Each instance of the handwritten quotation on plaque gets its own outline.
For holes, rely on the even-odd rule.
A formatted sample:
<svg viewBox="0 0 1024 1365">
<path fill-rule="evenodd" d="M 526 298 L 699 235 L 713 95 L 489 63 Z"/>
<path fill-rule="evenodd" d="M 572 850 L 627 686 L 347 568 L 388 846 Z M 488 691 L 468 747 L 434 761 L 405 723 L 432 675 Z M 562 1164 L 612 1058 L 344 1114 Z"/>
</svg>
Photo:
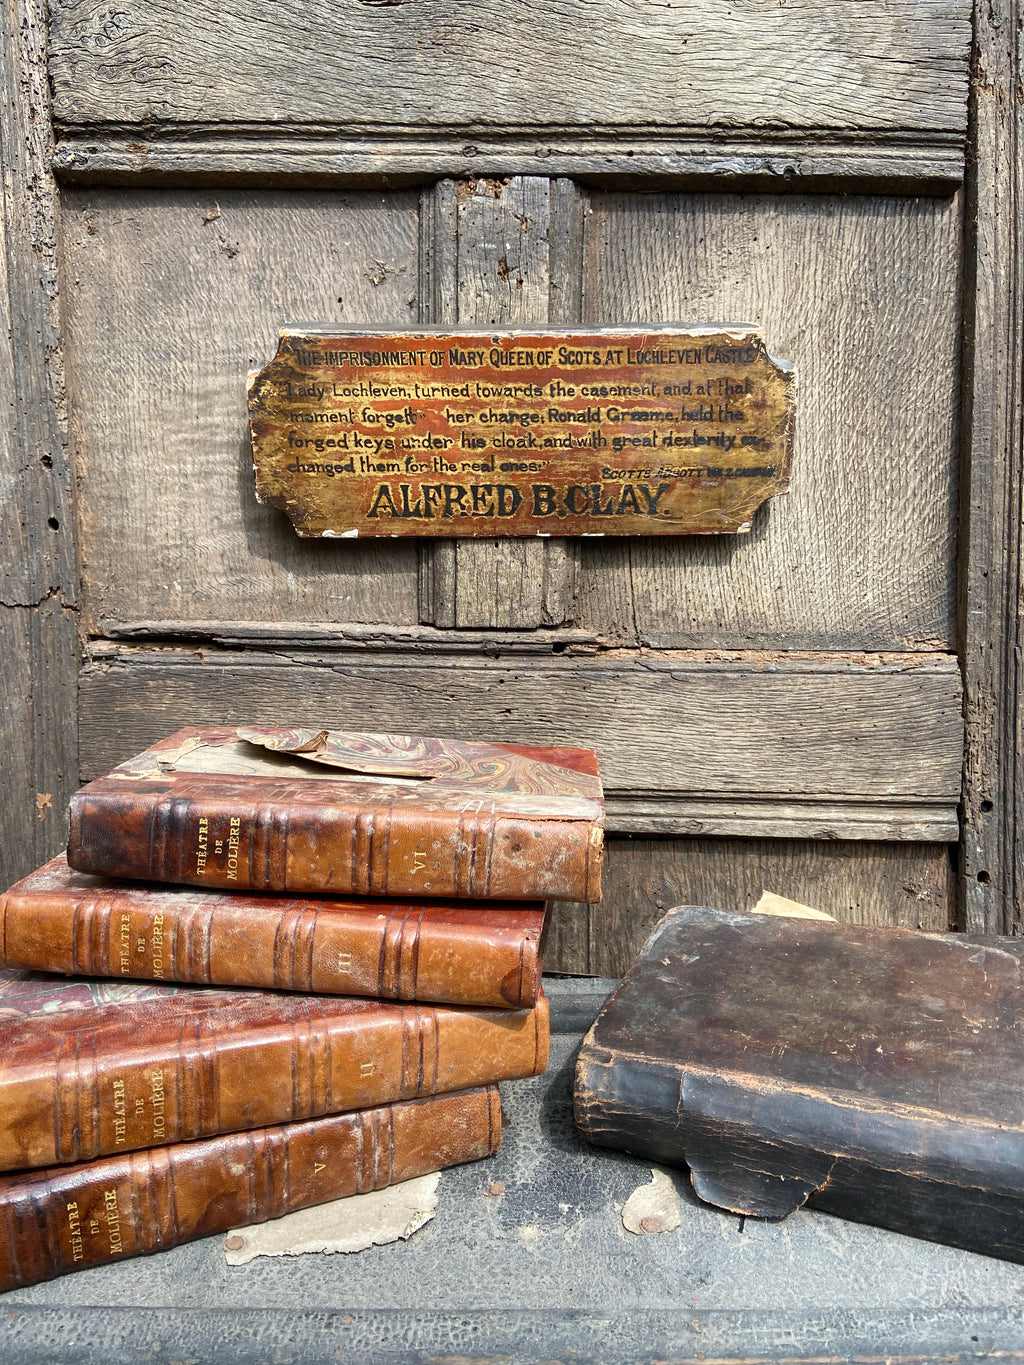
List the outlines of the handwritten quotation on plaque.
<svg viewBox="0 0 1024 1365">
<path fill-rule="evenodd" d="M 635 535 L 743 532 L 764 500 L 789 488 L 796 378 L 791 364 L 769 356 L 755 327 L 601 329 L 585 332 L 468 331 L 344 332 L 323 328 L 283 330 L 275 359 L 250 379 L 249 400 L 257 493 L 259 501 L 285 510 L 300 536 L 414 536 Z"/>
</svg>

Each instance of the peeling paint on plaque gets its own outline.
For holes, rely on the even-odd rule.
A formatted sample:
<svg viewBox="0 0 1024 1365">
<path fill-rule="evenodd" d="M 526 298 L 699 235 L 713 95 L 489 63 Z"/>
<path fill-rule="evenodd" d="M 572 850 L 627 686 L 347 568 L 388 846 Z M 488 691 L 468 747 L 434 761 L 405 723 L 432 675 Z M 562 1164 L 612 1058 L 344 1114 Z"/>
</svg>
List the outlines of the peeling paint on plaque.
<svg viewBox="0 0 1024 1365">
<path fill-rule="evenodd" d="M 342 332 L 324 327 L 283 329 L 275 359 L 250 378 L 249 400 L 257 496 L 264 503 L 284 510 L 302 537 L 426 536 L 449 537 L 706 534 L 749 531 L 754 513 L 768 498 L 788 490 L 792 453 L 796 380 L 792 364 L 769 356 L 759 330 L 746 324 L 591 330 L 586 332 L 429 330 Z"/>
</svg>

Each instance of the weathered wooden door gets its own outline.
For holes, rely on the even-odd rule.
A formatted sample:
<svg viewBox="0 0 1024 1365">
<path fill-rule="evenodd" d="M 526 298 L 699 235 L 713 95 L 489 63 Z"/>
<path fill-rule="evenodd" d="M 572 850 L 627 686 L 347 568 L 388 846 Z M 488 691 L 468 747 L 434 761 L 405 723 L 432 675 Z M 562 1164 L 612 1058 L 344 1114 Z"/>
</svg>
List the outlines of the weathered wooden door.
<svg viewBox="0 0 1024 1365">
<path fill-rule="evenodd" d="M 243 0 L 233 4 L 53 0 L 48 29 L 39 0 L 5 0 L 6 289 L 13 339 L 3 358 L 13 409 L 6 458 L 5 878 L 23 872 L 61 841 L 67 790 L 170 730 L 199 721 L 287 722 L 596 745 L 609 793 L 607 900 L 557 915 L 549 966 L 571 971 L 619 973 L 662 908 L 687 900 L 744 909 L 766 887 L 851 919 L 927 926 L 1016 927 L 1018 892 L 1013 852 L 1020 338 L 1018 225 L 997 212 L 1019 189 L 1013 7 L 978 9 L 973 57 L 967 0 L 717 4 L 546 0 L 528 7 L 448 0 Z M 801 376 L 793 487 L 738 538 L 300 543 L 282 515 L 255 503 L 245 424 L 245 373 L 271 356 L 281 323 L 314 320 L 360 325 L 755 321 Z M 962 687 L 967 686 L 967 777 L 961 809 Z"/>
</svg>

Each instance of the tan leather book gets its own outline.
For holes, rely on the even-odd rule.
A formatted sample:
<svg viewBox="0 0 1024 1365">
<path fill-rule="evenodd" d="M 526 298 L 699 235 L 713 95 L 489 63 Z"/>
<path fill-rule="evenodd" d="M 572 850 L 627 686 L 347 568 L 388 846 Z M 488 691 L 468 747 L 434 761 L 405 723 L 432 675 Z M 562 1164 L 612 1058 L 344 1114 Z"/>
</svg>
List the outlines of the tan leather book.
<svg viewBox="0 0 1024 1365">
<path fill-rule="evenodd" d="M 599 900 L 603 829 L 603 799 L 596 757 L 591 750 L 552 749 L 349 732 L 243 727 L 207 727 L 180 731 L 83 788 L 72 798 L 68 862 L 76 870 L 97 874 L 243 890 L 499 900 L 560 899 L 587 902 Z"/>
<path fill-rule="evenodd" d="M 496 1086 L 353 1113 L 227 1135 L 15 1176 L 0 1176 L 0 1292 L 40 1282 L 68 1272 L 152 1252 L 354 1194 L 364 1193 L 497 1152 L 501 1141 L 501 1112 Z"/>
<path fill-rule="evenodd" d="M 496 1010 L 397 1003 L 348 998 L 45 977 L 9 970 L 0 972 L 0 1170 L 40 1167 L 352 1110 L 538 1074 L 546 1067 L 549 1041 L 548 1005 L 542 995 L 533 1010 Z"/>
<path fill-rule="evenodd" d="M 7 965 L 61 973 L 163 980 L 511 1008 L 532 1007 L 539 993 L 542 969 L 539 948 L 544 922 L 544 905 L 497 902 L 418 903 L 334 898 L 322 900 L 145 885 L 73 872 L 62 854 L 0 896 L 0 956 Z"/>
</svg>

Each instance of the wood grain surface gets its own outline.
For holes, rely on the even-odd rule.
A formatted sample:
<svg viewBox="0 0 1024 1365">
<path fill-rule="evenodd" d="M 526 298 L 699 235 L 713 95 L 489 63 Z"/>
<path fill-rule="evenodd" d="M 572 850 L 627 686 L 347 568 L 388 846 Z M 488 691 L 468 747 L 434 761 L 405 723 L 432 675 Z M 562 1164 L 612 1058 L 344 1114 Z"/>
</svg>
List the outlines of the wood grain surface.
<svg viewBox="0 0 1024 1365">
<path fill-rule="evenodd" d="M 669 908 L 682 904 L 704 905 L 742 913 L 751 911 L 765 889 L 829 913 L 841 922 L 900 926 L 941 932 L 952 926 L 955 913 L 956 880 L 948 848 L 941 845 L 739 839 L 611 839 L 607 841 L 603 902 L 592 906 L 559 903 L 553 910 L 545 960 L 545 970 L 586 975 L 621 976 L 633 962 L 654 926 Z"/>
<path fill-rule="evenodd" d="M 582 274 L 581 195 L 570 182 L 538 177 L 518 177 L 506 183 L 484 179 L 463 182 L 441 181 L 424 194 L 421 204 L 421 321 L 434 324 L 523 325 L 577 321 Z M 571 614 L 580 556 L 579 541 L 556 539 L 540 544 L 505 539 L 473 544 L 442 542 L 420 547 L 420 620 L 446 627 L 530 628 L 563 623 Z"/>
<path fill-rule="evenodd" d="M 954 640 L 957 467 L 956 433 L 960 271 L 960 207 L 957 200 L 594 194 L 583 314 L 589 321 L 749 319 L 763 328 L 770 351 L 794 361 L 799 377 L 796 441 L 791 492 L 760 511 L 750 535 L 738 540 L 695 538 L 670 541 L 584 542 L 575 621 L 616 641 L 671 647 L 747 648 L 785 640 L 790 648 L 949 650 Z"/>
<path fill-rule="evenodd" d="M 6 885 L 29 861 L 41 861 L 60 847 L 64 828 L 63 810 L 77 775 L 75 684 L 77 649 L 75 556 L 64 421 L 65 396 L 59 325 L 60 293 L 56 257 L 60 205 L 49 167 L 52 150 L 44 57 L 44 19 L 40 6 L 5 0 L 0 9 L 0 145 L 4 157 L 0 187 L 3 228 L 0 244 L 0 386 L 5 416 L 0 428 L 0 649 L 4 679 L 0 691 L 0 885 Z"/>
<path fill-rule="evenodd" d="M 68 193 L 65 215 L 66 333 L 85 618 L 91 632 L 128 615 L 187 620 L 198 613 L 236 620 L 416 620 L 416 547 L 298 546 L 286 518 L 256 504 L 245 406 L 246 372 L 272 356 L 281 322 L 313 316 L 390 323 L 412 320 L 417 277 L 415 193 L 227 193 L 82 191 Z"/>
<path fill-rule="evenodd" d="M 5 0 L 17 60 L 3 130 L 16 166 L 10 206 L 31 247 L 5 257 L 16 345 L 1 361 L 30 413 L 5 456 L 9 543 L 8 689 L 1 705 L 19 791 L 3 830 L 12 876 L 45 847 L 73 765 L 74 574 L 61 452 L 55 309 L 63 309 L 84 631 L 95 636 L 134 634 L 146 648 L 97 647 L 80 684 L 84 771 L 91 774 L 187 721 L 328 719 L 343 713 L 350 724 L 597 743 L 611 788 L 610 824 L 659 848 L 705 846 L 732 870 L 769 834 L 879 850 L 874 872 L 835 857 L 835 892 L 869 883 L 879 916 L 910 914 L 882 869 L 947 856 L 938 842 L 894 854 L 885 839 L 949 840 L 955 826 L 961 740 L 955 650 L 964 646 L 970 740 L 964 869 L 971 925 L 1005 928 L 1015 900 L 1016 631 L 1002 626 L 1015 594 L 1020 386 L 1019 236 L 1004 208 L 1020 187 L 1021 110 L 998 95 L 1019 78 L 1018 0 L 1005 13 L 979 10 L 978 158 L 965 196 L 955 195 L 967 125 L 968 7 L 964 0 L 875 0 L 839 7 L 816 0 L 727 11 L 698 4 L 617 6 L 540 0 L 511 11 L 481 0 L 381 5 L 354 0 L 234 4 L 53 0 L 49 47 L 62 177 L 98 183 L 64 187 L 62 255 L 52 190 L 42 207 L 23 191 L 51 184 L 43 51 L 13 0 Z M 801 376 L 793 486 L 735 547 L 699 540 L 487 546 L 298 545 L 281 515 L 255 504 L 244 420 L 244 372 L 268 358 L 283 321 L 452 322 L 753 321 Z M 961 520 L 964 595 L 957 599 L 959 337 L 964 308 L 978 340 L 968 359 L 970 453 Z M 594 924 L 594 960 L 609 961 L 617 924 Z M 446 645 L 414 635 L 416 625 L 462 634 Z M 796 193 L 792 190 L 883 187 L 887 194 Z M 342 649 L 317 653 L 316 632 L 336 633 Z M 56 474 L 56 500 L 38 471 L 44 453 Z M 191 629 L 209 642 L 201 652 L 180 644 Z M 749 651 L 824 651 L 819 660 Z M 735 184 L 790 193 L 724 193 Z"/>
<path fill-rule="evenodd" d="M 908 831 L 909 837 L 949 839 L 959 788 L 961 729 L 955 661 L 871 656 L 831 659 L 754 656 L 718 659 L 688 657 L 501 660 L 469 656 L 325 656 L 296 652 L 285 656 L 233 651 L 155 652 L 127 647 L 96 659 L 80 680 L 83 779 L 90 779 L 182 725 L 220 723 L 343 726 L 381 732 L 408 732 L 548 745 L 581 744 L 598 750 L 605 790 L 626 803 L 642 797 L 653 807 L 673 798 L 688 798 L 685 831 L 717 833 L 713 817 L 726 801 L 746 802 L 750 835 L 770 832 L 773 804 L 803 803 L 810 824 L 820 804 L 822 832 L 839 839 L 848 833 L 841 809 L 848 809 L 850 838 L 871 835 L 857 820 L 858 806 L 888 807 L 893 824 L 924 810 L 934 816 L 928 827 Z M 761 821 L 753 818 L 751 797 L 763 801 Z M 727 809 L 730 833 L 741 822 Z"/>
<path fill-rule="evenodd" d="M 103 0 L 60 0 L 52 6 L 50 57 L 57 120 L 72 125 L 170 124 L 429 125 L 598 126 L 785 127 L 789 128 L 964 131 L 970 10 L 964 0 L 867 0 L 841 7 L 824 0 L 802 0 L 782 6 L 762 0 L 736 10 L 688 0 L 669 8 L 650 0 L 624 7 L 609 0 L 595 0 L 583 11 L 570 0 L 537 0 L 511 8 L 491 0 L 372 6 L 353 0 L 281 0 L 269 10 L 257 0 L 240 0 L 227 9 L 208 0 L 143 0 L 114 10 Z"/>
<path fill-rule="evenodd" d="M 906 131 L 888 134 L 793 132 L 780 127 L 760 130 L 714 128 L 711 139 L 699 130 L 629 129 L 472 129 L 456 129 L 319 131 L 265 126 L 254 132 L 204 131 L 202 137 L 165 129 L 154 139 L 151 128 L 82 130 L 62 134 L 56 145 L 52 166 L 63 183 L 146 186 L 159 185 L 343 187 L 398 187 L 447 178 L 573 177 L 584 183 L 634 189 L 679 188 L 768 192 L 818 191 L 950 194 L 964 181 L 964 141 L 961 134 Z"/>
<path fill-rule="evenodd" d="M 967 927 L 975 932 L 1020 934 L 1024 917 L 1024 854 L 1019 832 L 1024 799 L 1022 751 L 1020 530 L 1024 495 L 1020 438 L 1024 421 L 1024 228 L 1020 208 L 1024 194 L 1024 103 L 1005 94 L 1024 87 L 1024 9 L 1019 0 L 995 8 L 977 7 L 976 155 L 969 187 L 969 221 L 972 226 L 967 256 L 965 473 L 960 512 L 962 538 L 960 623 L 965 679 L 966 740 L 961 858 L 961 889 Z"/>
<path fill-rule="evenodd" d="M 796 358 L 802 377 L 793 492 L 760 516 L 741 546 L 692 541 L 470 548 L 442 545 L 423 554 L 415 606 L 411 547 L 295 546 L 281 517 L 252 503 L 237 380 L 253 358 L 268 354 L 276 324 L 305 307 L 382 319 L 407 309 L 414 287 L 413 200 L 369 195 L 141 193 L 94 191 L 72 191 L 68 259 L 77 274 L 68 317 L 76 454 L 83 479 L 82 558 L 91 629 L 148 617 L 409 622 L 417 615 L 445 626 L 527 627 L 570 620 L 615 642 L 674 647 L 785 644 L 798 648 L 950 648 L 954 607 L 955 392 L 958 213 L 956 201 L 597 195 L 590 218 L 586 313 L 593 319 L 757 317 L 776 351 Z M 560 182 L 480 182 L 433 191 L 422 213 L 421 311 L 445 319 L 496 321 L 546 309 L 560 321 L 575 311 L 586 206 Z M 331 232 L 339 215 L 361 256 L 333 257 Z M 188 479 L 182 474 L 197 446 L 210 455 Z M 256 286 L 264 278 L 280 281 L 281 296 L 267 299 Z M 119 323 L 99 347 L 92 342 L 113 311 Z M 132 253 L 150 236 L 159 244 L 138 263 Z M 286 230 L 300 208 L 309 231 Z M 230 511 L 240 500 L 245 533 Z M 217 359 L 202 351 L 205 328 Z M 314 277 L 322 302 L 308 301 Z"/>
</svg>

